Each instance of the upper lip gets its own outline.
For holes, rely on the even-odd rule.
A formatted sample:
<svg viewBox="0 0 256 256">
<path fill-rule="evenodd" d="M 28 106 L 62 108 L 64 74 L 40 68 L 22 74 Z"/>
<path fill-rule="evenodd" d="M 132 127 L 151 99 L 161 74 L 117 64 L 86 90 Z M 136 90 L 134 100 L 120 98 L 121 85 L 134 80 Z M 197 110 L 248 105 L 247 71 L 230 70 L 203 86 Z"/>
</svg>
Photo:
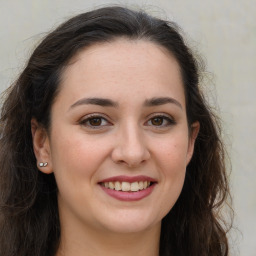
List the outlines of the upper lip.
<svg viewBox="0 0 256 256">
<path fill-rule="evenodd" d="M 113 182 L 117 181 L 124 182 L 128 182 L 130 183 L 138 181 L 142 181 L 157 182 L 154 178 L 147 176 L 143 175 L 135 176 L 129 176 L 121 175 L 119 176 L 115 176 L 104 179 L 99 182 L 99 183 L 108 182 Z"/>
</svg>

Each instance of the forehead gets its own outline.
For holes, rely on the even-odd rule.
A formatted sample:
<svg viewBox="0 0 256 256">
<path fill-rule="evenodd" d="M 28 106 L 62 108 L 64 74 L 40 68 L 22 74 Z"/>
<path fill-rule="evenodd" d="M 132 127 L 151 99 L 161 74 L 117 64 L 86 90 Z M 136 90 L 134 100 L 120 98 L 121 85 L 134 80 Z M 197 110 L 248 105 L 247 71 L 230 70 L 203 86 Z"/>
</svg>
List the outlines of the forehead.
<svg viewBox="0 0 256 256">
<path fill-rule="evenodd" d="M 144 63 L 150 60 L 151 68 L 157 67 L 161 61 L 163 65 L 167 64 L 165 68 L 171 68 L 168 64 L 173 63 L 172 68 L 176 68 L 179 69 L 179 65 L 174 57 L 171 52 L 162 46 L 156 43 L 143 39 L 140 40 L 138 39 L 135 40 L 123 38 L 119 38 L 109 42 L 97 43 L 93 45 L 80 50 L 77 54 L 71 58 L 67 67 L 66 71 L 69 72 L 73 69 L 75 69 L 82 64 L 87 65 L 85 64 L 97 66 L 103 63 L 103 66 L 108 66 L 105 64 L 115 64 L 119 67 L 122 62 L 128 68 L 140 64 L 150 64 L 148 63 Z M 141 66 L 142 69 L 145 66 Z M 150 67 L 147 65 L 146 68 Z"/>
<path fill-rule="evenodd" d="M 114 41 L 105 43 L 97 44 L 89 47 L 82 50 L 75 56 L 71 60 L 62 74 L 61 93 L 66 93 L 71 97 L 77 97 L 82 94 L 87 94 L 83 96 L 90 96 L 109 97 L 119 97 L 116 93 L 127 93 L 127 97 L 131 90 L 135 95 L 131 96 L 135 98 L 138 96 L 152 97 L 157 96 L 167 96 L 165 95 L 156 95 L 169 93 L 174 94 L 184 102 L 184 94 L 180 68 L 175 58 L 164 48 L 152 42 L 143 40 L 137 40 L 119 39 Z"/>
</svg>

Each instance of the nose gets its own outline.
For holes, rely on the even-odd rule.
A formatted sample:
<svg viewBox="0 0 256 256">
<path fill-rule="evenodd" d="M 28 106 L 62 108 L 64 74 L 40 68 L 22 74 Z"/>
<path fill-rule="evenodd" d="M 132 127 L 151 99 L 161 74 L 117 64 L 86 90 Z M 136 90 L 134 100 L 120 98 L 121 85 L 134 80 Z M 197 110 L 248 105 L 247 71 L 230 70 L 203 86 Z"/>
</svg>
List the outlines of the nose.
<svg viewBox="0 0 256 256">
<path fill-rule="evenodd" d="M 135 124 L 134 126 L 127 127 L 124 129 L 119 131 L 115 144 L 115 146 L 112 152 L 112 158 L 115 163 L 127 165 L 130 168 L 139 166 L 141 164 L 146 162 L 150 157 L 150 153 L 143 135 L 140 131 L 139 126 L 138 128 Z"/>
</svg>

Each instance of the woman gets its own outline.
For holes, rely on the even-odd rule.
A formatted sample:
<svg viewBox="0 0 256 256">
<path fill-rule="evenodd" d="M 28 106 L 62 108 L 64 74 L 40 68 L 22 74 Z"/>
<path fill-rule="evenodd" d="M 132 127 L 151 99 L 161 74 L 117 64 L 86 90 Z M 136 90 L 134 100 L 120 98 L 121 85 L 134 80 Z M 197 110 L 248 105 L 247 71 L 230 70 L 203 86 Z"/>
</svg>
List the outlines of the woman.
<svg viewBox="0 0 256 256">
<path fill-rule="evenodd" d="M 1 121 L 1 222 L 0 255 L 17 255 L 77 255 L 191 255 L 228 255 L 228 246 L 225 227 L 218 211 L 228 196 L 228 187 L 224 159 L 224 151 L 216 118 L 209 109 L 199 88 L 199 65 L 184 42 L 175 24 L 152 17 L 141 11 L 134 11 L 120 7 L 108 7 L 81 14 L 67 21 L 43 39 L 30 58 L 26 67 L 18 79 L 9 90 L 2 108 Z"/>
</svg>

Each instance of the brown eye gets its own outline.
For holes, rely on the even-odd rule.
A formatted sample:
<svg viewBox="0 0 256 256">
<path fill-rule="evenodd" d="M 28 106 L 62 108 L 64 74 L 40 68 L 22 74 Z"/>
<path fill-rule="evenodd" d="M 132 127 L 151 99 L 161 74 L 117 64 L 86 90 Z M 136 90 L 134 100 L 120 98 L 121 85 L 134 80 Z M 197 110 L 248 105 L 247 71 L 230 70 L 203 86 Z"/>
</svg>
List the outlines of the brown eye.
<svg viewBox="0 0 256 256">
<path fill-rule="evenodd" d="M 90 117 L 89 115 L 89 117 L 80 121 L 79 124 L 85 127 L 92 129 L 99 129 L 110 125 L 110 121 L 109 123 L 108 120 L 103 117 L 99 116 L 92 116 Z"/>
<path fill-rule="evenodd" d="M 163 118 L 161 117 L 155 117 L 154 119 L 153 117 L 151 121 L 152 125 L 157 126 L 161 126 L 163 123 Z"/>
<path fill-rule="evenodd" d="M 91 126 L 100 126 L 102 123 L 102 119 L 100 118 L 92 118 L 88 120 L 88 121 Z"/>
<path fill-rule="evenodd" d="M 175 120 L 172 118 L 168 116 L 160 115 L 156 115 L 158 116 L 155 116 L 149 119 L 146 123 L 147 125 L 157 128 L 165 128 L 176 124 Z"/>
</svg>

